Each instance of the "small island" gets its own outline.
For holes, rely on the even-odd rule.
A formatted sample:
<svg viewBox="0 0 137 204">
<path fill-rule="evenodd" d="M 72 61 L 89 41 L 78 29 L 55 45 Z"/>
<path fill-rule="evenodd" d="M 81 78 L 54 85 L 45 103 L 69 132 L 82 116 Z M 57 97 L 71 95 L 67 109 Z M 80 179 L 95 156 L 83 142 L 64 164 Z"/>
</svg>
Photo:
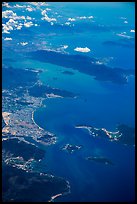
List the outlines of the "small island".
<svg viewBox="0 0 137 204">
<path fill-rule="evenodd" d="M 81 149 L 82 147 L 82 145 L 78 145 L 80 146 L 76 145 L 66 144 L 63 148 L 62 146 L 62 150 L 64 150 L 71 154 L 76 151 Z"/>
<path fill-rule="evenodd" d="M 91 157 L 87 157 L 86 160 L 93 161 L 107 165 L 110 164 L 108 165 L 113 165 L 112 161 L 104 157 L 100 156 L 89 156 Z"/>
</svg>

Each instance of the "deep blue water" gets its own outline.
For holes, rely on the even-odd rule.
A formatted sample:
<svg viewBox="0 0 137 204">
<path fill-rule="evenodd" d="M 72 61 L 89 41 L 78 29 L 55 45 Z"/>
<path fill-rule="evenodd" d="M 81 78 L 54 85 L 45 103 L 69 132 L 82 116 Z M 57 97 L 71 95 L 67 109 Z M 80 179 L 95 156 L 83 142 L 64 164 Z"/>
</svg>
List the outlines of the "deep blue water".
<svg viewBox="0 0 137 204">
<path fill-rule="evenodd" d="M 71 188 L 71 194 L 57 199 L 59 201 L 133 201 L 135 195 L 134 182 L 135 178 L 134 151 L 134 147 L 127 146 L 114 142 L 102 139 L 94 138 L 85 131 L 75 128 L 76 125 L 87 125 L 99 128 L 103 127 L 111 131 L 115 131 L 117 124 L 125 124 L 134 127 L 135 119 L 134 75 L 128 78 L 128 83 L 119 85 L 111 82 L 96 81 L 93 76 L 87 75 L 76 70 L 71 69 L 75 75 L 70 75 L 62 74 L 62 71 L 71 70 L 51 63 L 44 63 L 35 58 L 30 60 L 28 57 L 28 52 L 33 50 L 50 48 L 55 50 L 63 45 L 69 45 L 65 51 L 71 54 L 77 54 L 74 50 L 75 47 L 88 47 L 92 51 L 88 53 L 78 53 L 78 54 L 92 57 L 106 64 L 111 68 L 116 67 L 124 69 L 135 69 L 134 33 L 129 31 L 135 28 L 134 3 L 87 3 L 76 3 L 65 2 L 57 3 L 48 3 L 51 10 L 51 17 L 63 16 L 57 18 L 57 24 L 52 26 L 41 20 L 39 10 L 34 13 L 28 13 L 28 15 L 35 17 L 37 23 L 41 26 L 27 28 L 29 32 L 24 29 L 14 32 L 19 32 L 18 36 L 13 32 L 10 34 L 3 34 L 4 37 L 13 37 L 12 41 L 3 41 L 3 59 L 9 58 L 15 60 L 15 62 L 8 60 L 3 61 L 3 65 L 12 66 L 18 68 L 41 68 L 44 72 L 38 75 L 43 83 L 52 87 L 63 89 L 75 93 L 79 98 L 54 98 L 45 100 L 46 108 L 40 108 L 35 111 L 34 118 L 36 123 L 41 127 L 56 134 L 57 136 L 57 144 L 48 147 L 44 147 L 46 150 L 46 156 L 42 163 L 43 171 L 49 172 L 55 175 L 66 178 L 70 182 Z M 101 155 L 110 159 L 115 164 L 112 166 L 94 162 L 86 161 L 84 158 L 91 155 Z M 65 23 L 68 18 L 75 18 L 79 16 L 91 16 L 92 14 L 94 23 L 88 19 L 71 22 L 76 25 L 73 27 L 61 28 L 61 23 Z M 67 143 L 79 145 L 83 145 L 82 149 L 71 154 L 61 150 L 61 147 Z M 103 43 L 108 41 L 117 42 L 121 43 L 126 42 L 129 46 L 123 46 L 107 45 Z M 23 41 L 30 42 L 26 47 L 22 47 L 16 44 Z M 125 36 L 130 36 L 131 38 L 116 35 L 124 32 Z M 20 16 L 24 13 L 17 11 Z M 41 43 L 46 41 L 46 46 Z M 53 80 L 56 76 L 57 80 Z"/>
<path fill-rule="evenodd" d="M 57 145 L 52 146 L 47 150 L 47 154 L 45 159 L 45 163 L 49 171 L 50 172 L 54 172 L 60 176 L 62 175 L 72 182 L 72 194 L 65 199 L 75 200 L 76 202 L 78 196 L 81 201 L 110 201 L 108 200 L 115 201 L 131 200 L 134 194 L 134 187 L 129 183 L 134 184 L 134 175 L 133 171 L 134 167 L 134 147 L 129 147 L 123 146 L 119 144 L 108 141 L 93 138 L 85 132 L 85 133 L 78 129 L 73 128 L 77 124 L 90 124 L 94 126 L 98 126 L 105 127 L 100 125 L 101 122 L 96 122 L 97 120 L 92 119 L 91 113 L 88 105 L 85 109 L 80 109 L 80 105 L 77 101 L 73 102 L 73 99 L 50 99 L 45 102 L 47 106 L 47 108 L 40 110 L 35 113 L 35 122 L 42 127 L 55 133 L 59 136 Z M 109 158 L 114 162 L 114 166 L 108 166 L 101 164 L 92 163 L 88 163 L 88 161 L 85 161 L 85 156 L 94 155 L 102 155 Z M 81 145 L 85 146 L 78 152 L 73 155 L 69 155 L 69 154 L 60 150 L 60 147 L 67 143 Z M 84 195 L 81 193 L 84 191 Z M 128 168 L 127 163 L 130 167 Z M 125 195 L 126 192 L 127 198 Z M 132 189 L 132 193 L 130 193 Z M 98 194 L 98 198 L 96 197 Z"/>
</svg>

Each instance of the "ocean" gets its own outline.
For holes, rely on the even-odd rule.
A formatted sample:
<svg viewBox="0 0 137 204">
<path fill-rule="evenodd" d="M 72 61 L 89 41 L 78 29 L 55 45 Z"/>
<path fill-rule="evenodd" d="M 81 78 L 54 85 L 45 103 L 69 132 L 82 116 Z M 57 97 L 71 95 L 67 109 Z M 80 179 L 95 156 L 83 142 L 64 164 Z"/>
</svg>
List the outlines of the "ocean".
<svg viewBox="0 0 137 204">
<path fill-rule="evenodd" d="M 74 128 L 78 125 L 92 126 L 98 128 L 105 128 L 109 131 L 116 131 L 117 124 L 124 124 L 131 127 L 135 127 L 135 81 L 134 76 L 127 76 L 128 83 L 120 84 L 105 80 L 98 80 L 92 75 L 87 74 L 76 69 L 61 66 L 57 64 L 50 62 L 44 61 L 46 57 L 41 60 L 37 57 L 29 57 L 29 52 L 49 49 L 63 51 L 61 47 L 67 44 L 68 48 L 64 50 L 72 55 L 79 54 L 79 59 L 83 56 L 87 56 L 94 59 L 99 63 L 108 66 L 110 69 L 115 68 L 120 68 L 124 70 L 135 70 L 135 43 L 134 32 L 130 32 L 135 29 L 135 7 L 134 3 L 118 2 L 91 3 L 87 2 L 83 3 L 69 2 L 48 2 L 48 6 L 51 10 L 51 18 L 57 18 L 58 25 L 53 25 L 50 29 L 44 21 L 39 20 L 39 10 L 31 15 L 36 18 L 36 22 L 41 26 L 28 28 L 29 32 L 24 29 L 18 36 L 11 32 L 12 41 L 3 41 L 3 64 L 7 66 L 11 66 L 15 68 L 30 68 L 43 70 L 39 75 L 39 80 L 44 84 L 53 87 L 69 91 L 75 94 L 75 98 L 46 98 L 43 103 L 47 107 L 36 108 L 34 115 L 34 119 L 37 125 L 48 131 L 54 133 L 57 137 L 57 141 L 55 145 L 41 147 L 46 150 L 45 158 L 41 162 L 41 171 L 53 174 L 64 178 L 70 182 L 71 189 L 71 193 L 57 198 L 55 202 L 69 201 L 80 202 L 122 201 L 127 202 L 134 201 L 135 197 L 135 146 L 130 146 L 119 143 L 115 141 L 112 142 L 106 139 L 93 137 L 85 130 Z M 92 155 L 102 156 L 110 159 L 115 165 L 107 165 L 93 161 L 87 161 L 85 158 Z M 81 149 L 71 154 L 61 149 L 66 144 L 82 145 Z M 76 19 L 81 16 L 86 16 L 85 19 L 70 21 L 72 25 L 61 29 L 61 24 L 64 24 L 68 18 L 72 18 Z M 77 52 L 73 49 L 77 47 L 87 47 L 92 51 L 88 52 Z M 16 43 L 22 42 L 28 42 L 28 46 L 21 47 Z M 73 74 L 64 74 L 65 71 L 71 71 Z M 87 16 L 94 16 L 89 20 Z M 63 62 L 63 56 L 60 60 Z M 16 30 L 15 32 L 21 32 Z"/>
</svg>

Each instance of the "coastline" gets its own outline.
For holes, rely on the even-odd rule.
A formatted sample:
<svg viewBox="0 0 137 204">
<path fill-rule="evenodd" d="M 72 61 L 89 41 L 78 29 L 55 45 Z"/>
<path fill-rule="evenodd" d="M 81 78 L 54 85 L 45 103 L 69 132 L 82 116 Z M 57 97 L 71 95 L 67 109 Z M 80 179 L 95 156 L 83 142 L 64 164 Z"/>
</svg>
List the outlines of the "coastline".
<svg viewBox="0 0 137 204">
<path fill-rule="evenodd" d="M 55 199 L 59 197 L 63 197 L 61 196 L 66 195 L 70 193 L 71 193 L 70 188 L 70 184 L 68 180 L 66 180 L 68 191 L 67 192 L 63 192 L 55 195 L 51 197 L 51 199 L 47 202 L 54 202 Z"/>
<path fill-rule="evenodd" d="M 32 117 L 31 118 L 33 122 L 40 130 L 45 131 L 48 135 L 53 136 L 54 136 L 54 133 L 52 133 L 41 127 L 35 122 L 34 117 L 34 113 L 36 110 L 32 112 Z"/>
<path fill-rule="evenodd" d="M 56 194 L 55 196 L 54 194 L 48 202 L 54 202 L 55 199 L 59 197 L 63 197 L 61 196 L 66 195 L 70 193 L 71 193 L 70 187 L 71 189 L 70 184 L 68 180 L 66 180 L 67 186 L 67 193 L 66 191 L 61 193 Z M 47 132 L 49 134 L 53 136 L 54 134 L 49 132 L 41 127 L 35 122 L 34 117 L 34 113 L 36 110 L 32 112 L 32 120 L 35 125 L 41 130 L 43 130 Z"/>
<path fill-rule="evenodd" d="M 46 131 L 36 123 L 34 119 L 34 113 L 35 111 L 32 112 L 32 117 L 31 118 L 34 124 L 40 129 Z"/>
</svg>

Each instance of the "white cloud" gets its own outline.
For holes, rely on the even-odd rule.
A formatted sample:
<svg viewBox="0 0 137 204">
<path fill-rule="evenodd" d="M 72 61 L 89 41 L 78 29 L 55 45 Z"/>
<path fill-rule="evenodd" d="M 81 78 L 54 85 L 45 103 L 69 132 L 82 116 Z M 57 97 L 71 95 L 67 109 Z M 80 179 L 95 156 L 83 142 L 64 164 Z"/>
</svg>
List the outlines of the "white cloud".
<svg viewBox="0 0 137 204">
<path fill-rule="evenodd" d="M 6 41 L 11 41 L 13 39 L 11 38 L 7 38 L 7 37 L 3 39 Z"/>
<path fill-rule="evenodd" d="M 29 16 L 27 16 L 26 18 L 27 20 L 31 20 L 33 19 Z"/>
<path fill-rule="evenodd" d="M 3 28 L 3 32 L 1 33 L 5 33 L 9 34 L 10 32 L 9 31 L 13 30 L 13 28 L 10 24 L 10 23 L 7 22 L 6 24 L 2 24 Z"/>
<path fill-rule="evenodd" d="M 10 18 L 16 20 L 25 20 L 25 16 L 16 16 L 18 15 L 11 10 L 5 10 L 7 11 L 3 11 L 2 14 L 2 18 Z"/>
<path fill-rule="evenodd" d="M 95 17 L 91 16 L 81 16 L 76 18 L 80 19 L 93 19 Z"/>
<path fill-rule="evenodd" d="M 50 8 L 46 8 L 47 12 L 48 11 L 52 10 Z"/>
<path fill-rule="evenodd" d="M 129 39 L 134 38 L 131 36 L 129 36 L 122 33 L 118 34 L 115 35 L 122 37 Z"/>
<path fill-rule="evenodd" d="M 127 22 L 129 21 L 124 21 L 125 24 L 129 23 Z"/>
<path fill-rule="evenodd" d="M 6 24 L 2 24 L 2 29 L 3 29 L 2 33 L 6 33 L 9 34 L 10 33 L 9 30 L 8 26 Z"/>
<path fill-rule="evenodd" d="M 41 14 L 44 15 L 46 15 L 47 10 L 46 12 L 46 10 L 42 10 Z"/>
<path fill-rule="evenodd" d="M 27 6 L 25 5 L 21 5 L 17 4 L 13 6 L 15 7 L 13 8 L 25 8 Z"/>
<path fill-rule="evenodd" d="M 103 64 L 103 62 L 97 61 L 94 63 L 101 65 L 99 64 Z"/>
<path fill-rule="evenodd" d="M 86 47 L 85 48 L 79 47 L 78 47 L 74 49 L 75 51 L 82 52 L 90 52 L 90 49 Z"/>
<path fill-rule="evenodd" d="M 10 18 L 17 17 L 17 14 L 15 13 L 11 10 L 5 10 L 7 11 L 3 11 L 2 14 L 2 18 Z"/>
<path fill-rule="evenodd" d="M 5 33 L 9 34 L 11 30 L 18 30 L 22 29 L 23 25 L 25 27 L 29 27 L 28 28 L 32 26 L 38 26 L 37 24 L 33 24 L 32 20 L 31 22 L 30 20 L 35 19 L 29 16 L 25 17 L 26 16 L 17 16 L 17 14 L 11 10 L 7 10 L 2 12 L 2 17 L 5 18 L 10 19 L 4 24 L 2 24 L 3 28 L 3 32 L 1 33 Z M 18 4 L 15 5 L 18 7 Z M 29 21 L 28 23 L 27 20 L 29 20 Z M 22 23 L 19 22 L 22 21 Z M 20 5 L 19 6 L 20 8 Z"/>
<path fill-rule="evenodd" d="M 50 6 L 45 2 L 38 2 L 38 5 L 41 6 Z"/>
<path fill-rule="evenodd" d="M 29 6 L 25 9 L 30 12 L 35 11 L 35 9 Z"/>
<path fill-rule="evenodd" d="M 21 30 L 22 26 L 23 25 L 18 25 L 16 29 L 19 30 Z"/>
<path fill-rule="evenodd" d="M 68 45 L 64 45 L 63 48 L 66 49 L 68 48 Z"/>
<path fill-rule="evenodd" d="M 70 22 L 66 22 L 65 25 L 70 25 L 71 23 Z"/>
<path fill-rule="evenodd" d="M 120 17 L 120 19 L 124 20 L 128 19 L 125 17 Z"/>
<path fill-rule="evenodd" d="M 45 8 L 47 9 L 42 10 L 41 14 L 44 15 L 48 12 L 46 11 L 48 11 L 52 10 L 49 8 Z"/>
<path fill-rule="evenodd" d="M 40 6 L 38 7 L 43 6 L 47 6 L 49 5 L 45 2 L 30 2 L 28 3 L 34 6 L 38 6 L 36 7 Z"/>
<path fill-rule="evenodd" d="M 68 48 L 68 45 L 64 45 L 58 48 L 56 49 L 59 51 L 63 51 Z"/>
<path fill-rule="evenodd" d="M 57 21 L 56 18 L 50 18 L 47 14 L 47 10 L 49 10 L 47 7 L 44 11 L 43 9 L 41 13 L 43 16 L 41 19 L 46 21 L 49 22 Z M 52 23 L 51 25 L 53 25 Z"/>
<path fill-rule="evenodd" d="M 31 2 L 29 3 L 35 6 L 39 5 L 38 4 L 38 2 Z"/>
<path fill-rule="evenodd" d="M 75 19 L 73 18 L 68 18 L 68 21 L 75 21 Z"/>
<path fill-rule="evenodd" d="M 56 21 L 58 21 L 54 18 L 50 18 L 46 15 L 40 19 L 47 21 L 49 22 Z"/>
<path fill-rule="evenodd" d="M 90 19 L 95 18 L 92 16 L 87 17 Z"/>
<path fill-rule="evenodd" d="M 10 3 L 5 2 L 4 1 L 2 5 L 4 8 L 4 6 L 8 8 L 12 7 L 8 4 Z"/>
<path fill-rule="evenodd" d="M 16 30 L 18 26 L 18 21 L 12 20 L 14 19 L 8 19 L 10 20 L 5 23 L 7 24 L 2 24 L 3 28 L 3 33 L 11 33 L 8 31 L 15 30 Z"/>
<path fill-rule="evenodd" d="M 82 19 L 86 19 L 86 16 L 80 16 L 82 17 L 78 17 L 76 18 Z"/>
<path fill-rule="evenodd" d="M 24 22 L 24 26 L 26 27 L 30 27 L 34 25 L 33 24 L 30 20 L 30 22 Z"/>
<path fill-rule="evenodd" d="M 130 32 L 134 32 L 135 34 L 135 30 L 130 30 Z"/>
<path fill-rule="evenodd" d="M 5 25 L 12 26 L 14 27 L 17 23 L 18 25 L 18 22 L 13 20 L 14 19 L 9 19 L 9 21 L 5 23 L 7 24 Z"/>
<path fill-rule="evenodd" d="M 23 46 L 25 46 L 29 43 L 27 42 L 21 42 L 19 43 Z"/>
<path fill-rule="evenodd" d="M 22 20 L 25 20 L 25 16 L 18 16 L 14 19 Z"/>
<path fill-rule="evenodd" d="M 11 33 L 7 30 L 5 28 L 2 32 L 2 33 L 9 34 Z"/>
<path fill-rule="evenodd" d="M 56 51 L 59 52 L 57 51 L 61 52 L 65 52 L 63 51 L 68 48 L 68 45 L 61 45 L 61 47 L 57 48 Z"/>
<path fill-rule="evenodd" d="M 32 26 L 38 26 L 38 24 L 33 24 L 33 22 L 31 21 L 27 22 L 26 20 L 30 20 L 34 19 L 28 16 L 27 16 L 25 20 L 25 16 L 17 16 L 16 13 L 11 12 L 13 11 L 9 11 L 5 13 L 3 13 L 3 14 L 5 18 L 9 18 L 9 20 L 5 23 L 7 24 L 2 24 L 3 32 L 1 33 L 4 33 L 9 34 L 11 30 L 21 30 L 24 25 L 24 27 L 28 27 L 28 28 Z M 21 22 L 17 20 L 22 20 L 22 23 L 19 23 Z"/>
</svg>

